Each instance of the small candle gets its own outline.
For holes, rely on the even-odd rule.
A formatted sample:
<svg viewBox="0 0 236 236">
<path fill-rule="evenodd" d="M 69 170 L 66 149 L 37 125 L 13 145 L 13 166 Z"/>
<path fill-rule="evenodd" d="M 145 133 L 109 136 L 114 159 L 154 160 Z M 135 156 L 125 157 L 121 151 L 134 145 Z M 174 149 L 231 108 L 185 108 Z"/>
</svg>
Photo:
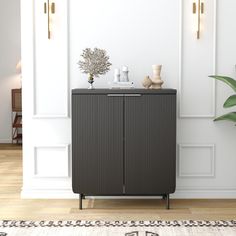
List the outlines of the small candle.
<svg viewBox="0 0 236 236">
<path fill-rule="evenodd" d="M 123 66 L 122 69 L 122 71 L 128 71 L 128 67 L 127 66 Z"/>
</svg>

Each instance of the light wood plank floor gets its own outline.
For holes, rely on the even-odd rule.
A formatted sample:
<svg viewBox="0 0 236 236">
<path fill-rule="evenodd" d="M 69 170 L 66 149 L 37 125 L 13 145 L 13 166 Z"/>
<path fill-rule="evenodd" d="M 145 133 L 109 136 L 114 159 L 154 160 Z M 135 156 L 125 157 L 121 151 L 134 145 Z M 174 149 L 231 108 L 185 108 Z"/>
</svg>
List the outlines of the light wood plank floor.
<svg viewBox="0 0 236 236">
<path fill-rule="evenodd" d="M 0 219 L 42 220 L 77 220 L 81 219 L 88 220 L 171 220 L 187 220 L 191 219 L 196 220 L 205 220 L 236 219 L 236 200 L 171 200 L 171 210 L 165 210 L 165 203 L 161 200 L 84 200 L 84 208 L 82 211 L 78 209 L 79 204 L 79 200 L 26 200 L 20 199 L 20 193 L 22 182 L 22 152 L 20 146 L 4 145 L 0 145 Z"/>
</svg>

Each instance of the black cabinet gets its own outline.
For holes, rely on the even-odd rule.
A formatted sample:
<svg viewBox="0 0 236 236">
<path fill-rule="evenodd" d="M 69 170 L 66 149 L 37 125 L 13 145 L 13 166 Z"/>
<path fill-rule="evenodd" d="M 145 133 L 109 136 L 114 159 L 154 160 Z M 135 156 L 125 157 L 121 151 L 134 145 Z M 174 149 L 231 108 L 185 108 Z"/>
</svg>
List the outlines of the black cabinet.
<svg viewBox="0 0 236 236">
<path fill-rule="evenodd" d="M 176 91 L 172 89 L 152 90 L 137 89 L 127 90 L 121 90 L 99 89 L 94 90 L 82 89 L 76 89 L 72 91 L 72 179 L 73 191 L 80 194 L 81 209 L 83 196 L 108 195 L 161 195 L 167 198 L 167 207 L 169 207 L 169 194 L 175 192 L 176 172 Z"/>
</svg>

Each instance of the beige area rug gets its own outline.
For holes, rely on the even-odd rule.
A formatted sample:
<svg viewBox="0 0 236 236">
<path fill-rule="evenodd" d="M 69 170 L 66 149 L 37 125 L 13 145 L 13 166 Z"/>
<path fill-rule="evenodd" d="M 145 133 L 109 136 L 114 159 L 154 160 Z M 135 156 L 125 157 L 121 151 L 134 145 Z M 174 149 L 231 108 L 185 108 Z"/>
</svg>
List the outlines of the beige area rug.
<svg viewBox="0 0 236 236">
<path fill-rule="evenodd" d="M 75 221 L 9 221 L 0 221 L 0 236 L 40 236 L 106 236 L 176 236 L 188 236 L 186 235 L 195 236 L 236 236 L 236 220 L 228 221 L 79 221 L 81 220 Z"/>
</svg>

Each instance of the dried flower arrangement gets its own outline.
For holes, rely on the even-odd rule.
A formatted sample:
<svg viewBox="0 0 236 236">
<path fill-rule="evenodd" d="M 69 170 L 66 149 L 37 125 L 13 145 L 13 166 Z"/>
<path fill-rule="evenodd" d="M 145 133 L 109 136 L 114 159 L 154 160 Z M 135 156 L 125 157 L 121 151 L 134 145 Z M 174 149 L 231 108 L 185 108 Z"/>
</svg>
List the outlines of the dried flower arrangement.
<svg viewBox="0 0 236 236">
<path fill-rule="evenodd" d="M 110 70 L 110 66 L 112 65 L 109 61 L 109 56 L 108 56 L 106 51 L 102 49 L 94 48 L 94 50 L 93 50 L 90 48 L 86 48 L 85 50 L 84 48 L 82 55 L 80 56 L 84 59 L 82 61 L 81 59 L 78 63 L 80 70 L 84 73 L 89 74 L 89 78 L 88 81 L 90 84 L 90 89 L 94 87 L 92 85 L 94 81 L 94 77 L 98 77 L 106 73 Z"/>
</svg>

